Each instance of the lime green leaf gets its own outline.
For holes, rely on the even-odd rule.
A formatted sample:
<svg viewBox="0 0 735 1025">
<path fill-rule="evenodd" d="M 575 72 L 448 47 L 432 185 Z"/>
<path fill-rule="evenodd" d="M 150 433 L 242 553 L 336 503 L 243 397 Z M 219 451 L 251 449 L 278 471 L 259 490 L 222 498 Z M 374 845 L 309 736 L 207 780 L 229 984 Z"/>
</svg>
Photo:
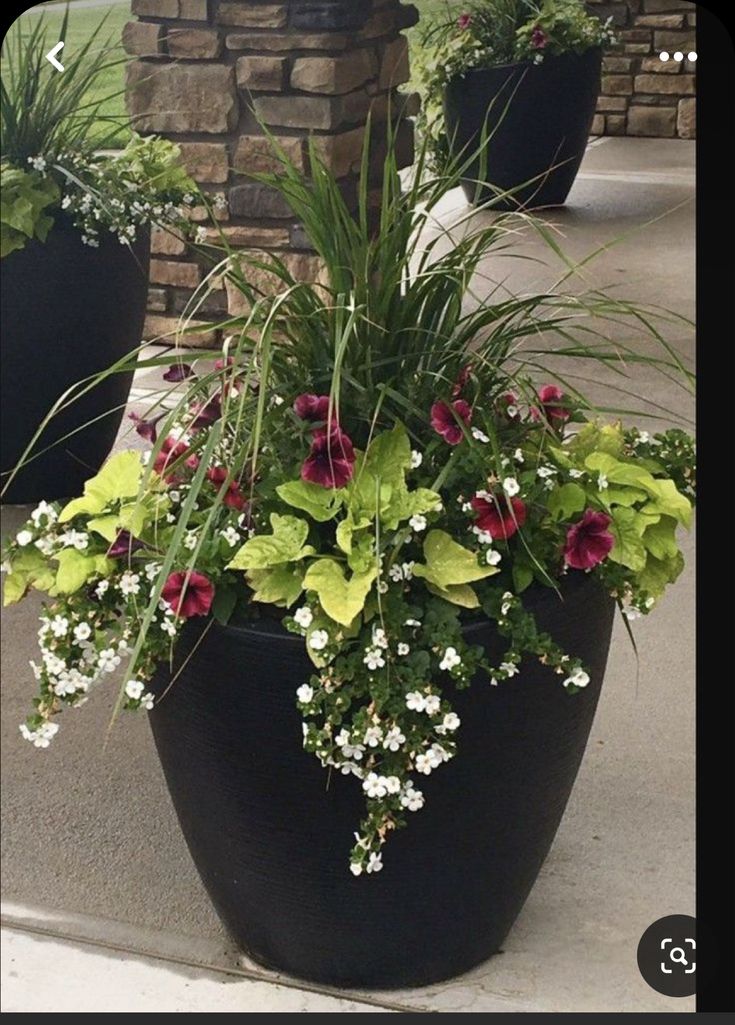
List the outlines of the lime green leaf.
<svg viewBox="0 0 735 1025">
<path fill-rule="evenodd" d="M 330 489 L 307 481 L 295 480 L 276 487 L 276 491 L 280 498 L 289 505 L 308 513 L 311 518 L 318 522 L 325 522 L 332 519 L 342 504 L 345 496 L 344 489 Z"/>
<path fill-rule="evenodd" d="M 609 487 L 598 491 L 596 498 L 608 508 L 615 505 L 631 506 L 638 502 L 643 501 L 647 498 L 647 492 L 641 489 L 634 487 Z"/>
<path fill-rule="evenodd" d="M 663 517 L 657 523 L 653 523 L 647 526 L 642 536 L 643 543 L 652 556 L 658 559 L 665 559 L 674 557 L 679 551 L 675 535 L 678 521 L 671 517 Z"/>
<path fill-rule="evenodd" d="M 469 583 L 489 576 L 499 572 L 498 567 L 488 566 L 480 566 L 474 553 L 464 548 L 452 539 L 446 532 L 438 530 L 430 530 L 426 538 L 423 546 L 426 565 L 419 564 L 414 567 L 414 575 L 424 578 L 439 587 L 446 588 L 452 585 Z"/>
<path fill-rule="evenodd" d="M 403 518 L 409 518 L 414 515 L 435 511 L 441 507 L 442 501 L 440 495 L 435 491 L 425 488 L 418 488 L 407 493 L 404 508 L 405 510 Z"/>
<path fill-rule="evenodd" d="M 273 534 L 256 536 L 248 540 L 236 554 L 226 568 L 243 570 L 264 569 L 302 559 L 314 553 L 314 548 L 304 545 L 309 529 L 307 522 L 296 517 L 273 513 L 270 518 Z"/>
<path fill-rule="evenodd" d="M 98 534 L 111 543 L 115 540 L 119 531 L 118 526 L 119 518 L 117 514 L 108 514 L 102 516 L 91 518 L 87 524 L 87 529 Z"/>
<path fill-rule="evenodd" d="M 53 588 L 55 579 L 55 572 L 41 552 L 34 547 L 29 547 L 16 554 L 12 560 L 10 573 L 5 576 L 3 588 L 3 605 L 8 606 L 22 600 L 30 586 L 43 591 L 49 591 Z"/>
<path fill-rule="evenodd" d="M 586 496 L 584 490 L 580 485 L 570 482 L 557 487 L 548 496 L 548 508 L 554 518 L 558 520 L 564 520 L 583 510 L 586 504 Z"/>
<path fill-rule="evenodd" d="M 126 498 L 137 497 L 142 470 L 141 452 L 129 450 L 117 454 L 110 457 L 98 474 L 85 483 L 83 496 L 73 500 L 64 507 L 59 516 L 59 522 L 65 522 L 80 514 L 96 515 L 104 511 L 112 502 Z"/>
<path fill-rule="evenodd" d="M 91 577 L 109 575 L 112 571 L 114 564 L 103 555 L 87 555 L 73 548 L 67 548 L 57 553 L 54 557 L 58 562 L 58 567 L 55 583 L 56 591 L 61 594 L 67 594 L 77 592 Z"/>
<path fill-rule="evenodd" d="M 250 570 L 247 575 L 247 580 L 253 591 L 253 601 L 277 605 L 283 607 L 289 607 L 297 600 L 303 589 L 303 576 L 298 568 L 285 565 L 281 565 L 268 569 Z"/>
<path fill-rule="evenodd" d="M 605 453 L 615 457 L 621 455 L 624 447 L 624 439 L 622 430 L 617 426 L 607 424 L 601 427 L 596 424 L 591 423 L 584 426 L 576 435 L 567 448 L 577 460 L 584 461 L 590 455 L 594 453 Z"/>
<path fill-rule="evenodd" d="M 343 567 L 329 558 L 316 560 L 309 568 L 304 578 L 304 588 L 308 591 L 315 591 L 325 612 L 332 620 L 345 626 L 349 626 L 364 607 L 365 601 L 376 575 L 376 568 L 372 567 L 364 572 L 355 574 L 347 581 Z"/>
<path fill-rule="evenodd" d="M 367 571 L 375 562 L 374 540 L 372 534 L 368 534 L 359 538 L 357 542 L 352 545 L 352 549 L 348 556 L 347 561 L 351 570 L 356 573 L 362 573 Z"/>
<path fill-rule="evenodd" d="M 677 551 L 676 555 L 665 559 L 659 559 L 649 554 L 644 568 L 638 577 L 638 585 L 645 592 L 655 598 L 660 598 L 669 583 L 674 583 L 684 568 L 684 559 L 682 553 Z"/>
<path fill-rule="evenodd" d="M 616 507 L 611 512 L 611 519 L 610 530 L 615 539 L 615 543 L 609 555 L 610 559 L 635 571 L 639 571 L 643 569 L 646 563 L 646 550 L 641 537 L 642 532 L 641 522 L 634 510 L 624 507 Z"/>
<path fill-rule="evenodd" d="M 651 486 L 655 484 L 655 480 L 647 470 L 639 466 L 623 462 L 604 452 L 594 452 L 585 459 L 585 466 L 594 472 L 604 475 L 609 483 L 632 486 L 642 488 L 648 493 Z"/>
<path fill-rule="evenodd" d="M 405 478 L 405 471 L 410 466 L 411 458 L 411 447 L 405 429 L 399 424 L 392 431 L 383 433 L 374 438 L 366 451 L 364 463 L 364 470 L 369 474 L 385 483 L 396 485 L 404 484 Z"/>
<path fill-rule="evenodd" d="M 450 585 L 446 587 L 441 587 L 428 581 L 426 583 L 427 588 L 430 592 L 452 604 L 465 608 L 473 609 L 479 607 L 480 603 L 474 590 L 469 584 L 464 584 Z"/>
<path fill-rule="evenodd" d="M 688 499 L 678 491 L 673 481 L 669 479 L 654 479 L 652 488 L 647 489 L 653 500 L 649 505 L 652 511 L 657 511 L 664 515 L 673 517 L 687 529 L 691 526 L 692 518 L 692 506 Z"/>
</svg>

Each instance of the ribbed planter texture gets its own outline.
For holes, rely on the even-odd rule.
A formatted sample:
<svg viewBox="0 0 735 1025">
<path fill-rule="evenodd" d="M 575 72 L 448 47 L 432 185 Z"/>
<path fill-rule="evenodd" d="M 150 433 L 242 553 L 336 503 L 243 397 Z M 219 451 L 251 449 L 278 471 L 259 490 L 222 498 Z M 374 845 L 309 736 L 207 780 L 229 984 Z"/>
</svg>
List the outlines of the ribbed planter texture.
<svg viewBox="0 0 735 1025">
<path fill-rule="evenodd" d="M 595 47 L 579 55 L 571 53 L 545 58 L 541 64 L 526 62 L 469 71 L 449 82 L 445 92 L 445 119 L 452 152 L 466 160 L 481 151 L 466 171 L 462 186 L 470 203 L 493 203 L 493 208 L 500 210 L 534 209 L 564 204 L 577 174 L 586 148 L 600 90 L 601 50 Z M 499 192 L 512 194 L 498 199 Z"/>
<path fill-rule="evenodd" d="M 2 389 L 0 393 L 0 467 L 4 483 L 52 405 L 68 388 L 85 378 L 103 371 L 140 344 L 147 297 L 149 257 L 149 232 L 142 232 L 132 246 L 123 246 L 113 234 L 101 234 L 99 249 L 83 245 L 79 231 L 71 226 L 55 226 L 44 243 L 35 240 L 2 260 Z M 15 477 L 3 500 L 18 503 L 67 497 L 81 493 L 85 481 L 99 470 L 114 443 L 130 388 L 133 373 L 111 375 L 53 420 L 35 446 L 37 452 L 90 421 L 96 421 L 29 463 Z"/>
<path fill-rule="evenodd" d="M 201 640 L 203 624 L 191 621 L 178 649 L 175 670 L 189 658 L 176 682 L 149 714 L 155 741 L 186 842 L 217 912 L 241 949 L 259 962 L 298 977 L 329 985 L 389 988 L 427 985 L 462 973 L 498 952 L 526 899 L 554 839 L 587 742 L 603 678 L 612 627 L 613 603 L 590 577 L 573 572 L 562 588 L 563 600 L 553 591 L 528 592 L 526 603 L 544 629 L 590 668 L 589 687 L 572 696 L 564 690 L 561 678 L 546 667 L 531 662 L 514 679 L 493 688 L 485 677 L 451 698 L 461 719 L 456 757 L 428 777 L 418 777 L 427 802 L 386 845 L 382 872 L 355 878 L 349 871 L 348 856 L 365 804 L 358 780 L 326 771 L 302 747 L 302 723 L 294 693 L 313 671 L 301 641 L 272 620 L 245 626 L 211 626 Z M 471 642 L 483 644 L 496 665 L 506 647 L 489 621 L 466 626 Z M 162 696 L 171 676 L 168 667 L 154 683 Z"/>
</svg>

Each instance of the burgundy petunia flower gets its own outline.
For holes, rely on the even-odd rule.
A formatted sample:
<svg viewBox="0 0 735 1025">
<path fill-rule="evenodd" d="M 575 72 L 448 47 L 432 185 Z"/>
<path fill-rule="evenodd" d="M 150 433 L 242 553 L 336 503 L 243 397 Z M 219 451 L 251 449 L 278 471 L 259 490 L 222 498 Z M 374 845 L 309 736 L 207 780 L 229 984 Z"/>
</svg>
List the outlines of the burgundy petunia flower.
<svg viewBox="0 0 735 1025">
<path fill-rule="evenodd" d="M 431 425 L 437 433 L 441 435 L 446 442 L 451 445 L 458 445 L 464 439 L 464 432 L 459 422 L 458 418 L 468 427 L 472 418 L 472 411 L 466 400 L 458 399 L 450 405 L 445 402 L 436 402 L 431 409 Z"/>
<path fill-rule="evenodd" d="M 540 27 L 537 24 L 532 31 L 530 42 L 533 47 L 538 50 L 544 49 L 546 46 L 548 41 L 548 37 Z"/>
<path fill-rule="evenodd" d="M 305 393 L 297 397 L 293 405 L 294 412 L 300 419 L 313 422 L 326 422 L 329 415 L 329 396 Z M 332 423 L 336 424 L 336 417 L 333 410 L 332 417 Z"/>
<path fill-rule="evenodd" d="M 164 380 L 171 383 L 178 383 L 185 380 L 193 375 L 193 368 L 188 363 L 175 363 L 162 375 Z"/>
<path fill-rule="evenodd" d="M 568 420 L 571 414 L 569 409 L 563 404 L 566 399 L 564 392 L 558 386 L 548 384 L 539 389 L 538 395 L 542 408 L 544 414 L 549 421 L 555 421 L 562 423 Z"/>
<path fill-rule="evenodd" d="M 330 430 L 322 429 L 315 432 L 309 455 L 302 465 L 301 472 L 302 479 L 329 488 L 342 488 L 352 479 L 355 460 L 355 456 L 351 440 L 336 424 Z"/>
<path fill-rule="evenodd" d="M 208 578 L 202 574 L 190 570 L 190 572 L 173 572 L 166 581 L 161 592 L 161 597 L 174 611 L 177 615 L 183 618 L 205 615 L 209 612 L 214 596 L 215 590 L 214 586 Z"/>
<path fill-rule="evenodd" d="M 499 397 L 496 404 L 499 414 L 511 421 L 519 420 L 520 412 L 518 405 L 519 400 L 517 395 L 510 390 Z"/>
<path fill-rule="evenodd" d="M 167 469 L 175 462 L 185 457 L 185 465 L 191 469 L 196 469 L 199 464 L 199 458 L 194 452 L 187 456 L 191 451 L 186 444 L 172 437 L 168 436 L 163 442 L 160 450 L 153 464 L 153 470 L 170 483 L 177 479 L 175 475 L 167 474 Z"/>
<path fill-rule="evenodd" d="M 215 361 L 214 366 L 214 370 L 220 371 L 234 365 L 235 361 L 234 357 L 228 355 L 227 359 L 221 358 Z"/>
<path fill-rule="evenodd" d="M 158 416 L 149 420 L 144 419 L 134 412 L 130 412 L 128 417 L 135 425 L 136 432 L 143 438 L 153 444 L 157 441 L 157 423 L 167 414 L 163 413 Z"/>
<path fill-rule="evenodd" d="M 221 403 L 219 397 L 213 396 L 204 402 L 198 403 L 192 406 L 190 412 L 194 415 L 190 425 L 192 429 L 197 429 L 210 426 L 218 420 L 222 414 Z"/>
<path fill-rule="evenodd" d="M 457 25 L 460 30 L 465 30 L 471 25 L 472 21 L 472 15 L 469 13 L 463 13 L 458 17 L 457 21 Z"/>
<path fill-rule="evenodd" d="M 468 364 L 460 369 L 457 379 L 454 384 L 452 390 L 452 399 L 455 399 L 459 398 L 471 375 L 471 365 Z"/>
<path fill-rule="evenodd" d="M 503 494 L 488 497 L 484 494 L 478 494 L 471 500 L 471 504 L 476 514 L 476 523 L 480 529 L 490 534 L 494 540 L 507 539 L 513 536 L 526 521 L 526 505 L 520 498 L 510 498 Z"/>
<path fill-rule="evenodd" d="M 244 510 L 248 504 L 247 500 L 240 490 L 238 482 L 234 480 L 231 481 L 223 498 L 223 503 L 225 506 L 239 510 Z M 225 467 L 214 467 L 207 470 L 206 474 L 207 478 L 215 484 L 219 490 L 229 474 Z"/>
<path fill-rule="evenodd" d="M 121 530 L 111 544 L 106 553 L 108 558 L 115 558 L 127 556 L 139 549 L 145 547 L 144 542 L 130 534 L 127 530 Z"/>
<path fill-rule="evenodd" d="M 614 544 L 614 537 L 608 529 L 612 518 L 605 513 L 587 509 L 579 522 L 571 526 L 567 532 L 564 556 L 566 564 L 572 568 L 583 570 L 590 569 L 606 559 Z"/>
</svg>

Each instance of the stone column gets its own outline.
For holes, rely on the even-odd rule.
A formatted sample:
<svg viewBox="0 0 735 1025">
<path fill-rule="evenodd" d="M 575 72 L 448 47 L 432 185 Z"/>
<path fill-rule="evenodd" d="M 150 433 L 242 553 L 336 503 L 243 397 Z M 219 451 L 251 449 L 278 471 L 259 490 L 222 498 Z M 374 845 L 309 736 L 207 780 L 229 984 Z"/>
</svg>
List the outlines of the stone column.
<svg viewBox="0 0 735 1025">
<path fill-rule="evenodd" d="M 263 121 L 299 167 L 306 169 L 306 138 L 313 136 L 323 159 L 344 183 L 347 194 L 354 189 L 369 112 L 376 131 L 384 130 L 390 110 L 396 115 L 407 106 L 395 89 L 409 79 L 407 41 L 400 31 L 417 21 L 417 9 L 389 0 L 131 0 L 135 20 L 127 23 L 122 37 L 126 51 L 135 58 L 127 65 L 128 107 L 138 132 L 164 135 L 179 144 L 188 170 L 209 196 L 230 244 L 241 249 L 279 253 L 295 276 L 306 281 L 318 273 L 317 262 L 300 227 L 278 193 L 248 178 L 249 173 L 278 169 L 258 122 Z M 152 239 L 151 286 L 145 337 L 150 338 L 174 333 L 179 316 L 205 272 L 208 263 L 171 234 L 156 230 Z M 239 311 L 239 296 L 214 291 L 196 316 L 205 324 Z M 402 167 L 413 162 L 413 134 L 410 122 L 402 122 L 398 139 Z M 196 344 L 218 344 L 215 331 L 193 337 Z M 205 208 L 194 211 L 194 220 L 206 220 Z M 219 230 L 207 226 L 207 236 L 216 239 Z"/>
<path fill-rule="evenodd" d="M 691 138 L 696 136 L 695 63 L 687 60 L 675 61 L 672 54 L 680 51 L 685 57 L 696 48 L 696 4 L 678 0 L 588 0 L 589 10 L 604 20 L 611 16 L 621 44 L 604 57 L 602 89 L 592 130 L 594 134 Z M 658 56 L 664 50 L 673 57 L 664 63 Z"/>
</svg>

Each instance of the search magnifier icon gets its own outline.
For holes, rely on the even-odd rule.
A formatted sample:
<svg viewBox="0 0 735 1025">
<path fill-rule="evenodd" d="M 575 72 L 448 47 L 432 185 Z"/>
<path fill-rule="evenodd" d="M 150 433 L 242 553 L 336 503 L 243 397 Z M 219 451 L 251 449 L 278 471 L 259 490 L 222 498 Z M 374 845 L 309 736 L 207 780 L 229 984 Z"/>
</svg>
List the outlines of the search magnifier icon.
<svg viewBox="0 0 735 1025">
<path fill-rule="evenodd" d="M 684 950 L 680 947 L 673 947 L 669 953 L 669 957 L 672 962 L 681 964 L 688 967 L 688 961 Z"/>
</svg>

